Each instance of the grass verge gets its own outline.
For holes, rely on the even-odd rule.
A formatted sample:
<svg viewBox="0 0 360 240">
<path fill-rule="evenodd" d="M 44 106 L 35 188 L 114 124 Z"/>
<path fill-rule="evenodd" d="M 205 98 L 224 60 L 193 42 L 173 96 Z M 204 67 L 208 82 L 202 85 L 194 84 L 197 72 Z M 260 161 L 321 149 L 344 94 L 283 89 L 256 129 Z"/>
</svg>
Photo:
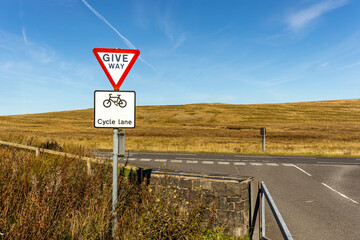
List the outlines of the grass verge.
<svg viewBox="0 0 360 240">
<path fill-rule="evenodd" d="M 103 164 L 94 165 L 91 176 L 87 172 L 86 162 L 80 160 L 43 154 L 37 157 L 32 153 L 25 151 L 0 147 L 0 239 L 111 239 L 111 213 L 112 170 L 110 166 Z M 118 226 L 115 239 L 233 239 L 225 235 L 218 229 L 214 228 L 203 217 L 204 205 L 197 199 L 192 199 L 185 208 L 179 207 L 183 204 L 172 192 L 160 191 L 144 184 L 137 184 L 133 173 L 120 170 L 119 184 L 118 206 L 117 210 L 118 218 Z"/>
</svg>

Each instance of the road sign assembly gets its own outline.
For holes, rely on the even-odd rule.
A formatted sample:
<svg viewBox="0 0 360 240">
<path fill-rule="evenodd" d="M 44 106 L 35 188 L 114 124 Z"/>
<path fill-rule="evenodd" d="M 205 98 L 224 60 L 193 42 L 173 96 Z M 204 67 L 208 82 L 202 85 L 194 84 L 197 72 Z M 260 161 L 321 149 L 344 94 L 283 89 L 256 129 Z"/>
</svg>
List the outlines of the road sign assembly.
<svg viewBox="0 0 360 240">
<path fill-rule="evenodd" d="M 136 100 L 135 91 L 118 91 L 121 85 L 140 54 L 140 50 L 130 49 L 120 49 L 94 48 L 93 52 L 113 87 L 115 91 L 98 90 L 94 92 L 94 126 L 97 128 L 113 128 L 113 181 L 112 204 L 112 236 L 115 236 L 117 221 L 117 216 L 118 174 L 118 159 L 119 157 L 123 159 L 125 155 L 125 130 L 119 129 L 120 128 L 135 128 Z"/>
<path fill-rule="evenodd" d="M 136 99 L 136 95 L 134 91 L 102 91 L 98 90 L 94 92 L 94 126 L 97 128 L 135 128 L 135 121 Z"/>
<path fill-rule="evenodd" d="M 98 48 L 93 48 L 93 52 L 109 80 L 115 90 L 118 90 L 132 67 L 137 59 L 141 51 L 134 49 L 120 49 Z"/>
</svg>

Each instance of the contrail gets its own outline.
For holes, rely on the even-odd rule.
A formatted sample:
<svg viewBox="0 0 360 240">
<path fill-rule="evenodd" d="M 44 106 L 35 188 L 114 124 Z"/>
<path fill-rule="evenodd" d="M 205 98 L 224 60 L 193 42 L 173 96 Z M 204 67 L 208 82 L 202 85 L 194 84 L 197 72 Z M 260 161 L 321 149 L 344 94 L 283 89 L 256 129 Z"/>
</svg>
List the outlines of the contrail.
<svg viewBox="0 0 360 240">
<path fill-rule="evenodd" d="M 25 43 L 27 46 L 28 42 L 25 29 L 23 26 L 22 30 L 24 43 Z"/>
<path fill-rule="evenodd" d="M 82 0 L 82 1 L 95 15 L 105 23 L 113 30 L 116 32 L 129 48 L 136 49 L 138 49 L 126 38 L 114 27 L 99 13 L 90 5 L 85 1 L 87 0 Z M 156 70 L 151 64 L 146 61 L 140 56 L 139 55 L 139 59 L 144 63 L 150 67 L 156 72 Z"/>
</svg>

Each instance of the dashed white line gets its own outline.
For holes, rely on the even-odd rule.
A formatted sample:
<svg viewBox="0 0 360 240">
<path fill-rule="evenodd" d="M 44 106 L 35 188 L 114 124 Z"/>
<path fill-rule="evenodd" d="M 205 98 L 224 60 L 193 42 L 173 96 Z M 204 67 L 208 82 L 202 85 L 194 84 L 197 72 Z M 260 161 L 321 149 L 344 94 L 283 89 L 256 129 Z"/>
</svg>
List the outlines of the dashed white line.
<svg viewBox="0 0 360 240">
<path fill-rule="evenodd" d="M 138 159 L 135 158 L 128 158 L 129 161 L 134 161 Z"/>
<path fill-rule="evenodd" d="M 261 166 L 263 164 L 261 163 L 250 163 L 250 165 L 257 166 Z"/>
<path fill-rule="evenodd" d="M 266 163 L 266 165 L 271 166 L 280 166 L 276 163 Z"/>
<path fill-rule="evenodd" d="M 156 159 L 153 161 L 158 162 L 166 162 L 168 160 L 164 159 Z"/>
<path fill-rule="evenodd" d="M 184 161 L 182 160 L 171 160 L 171 162 L 178 163 L 182 163 Z"/>
<path fill-rule="evenodd" d="M 294 164 L 284 163 L 282 163 L 283 166 L 287 166 L 290 167 L 294 166 Z"/>
<path fill-rule="evenodd" d="M 247 164 L 244 162 L 234 162 L 234 165 L 243 165 L 243 166 Z"/>
<path fill-rule="evenodd" d="M 147 159 L 143 158 L 139 160 L 142 161 L 147 161 L 145 162 L 151 161 L 151 159 Z"/>
<path fill-rule="evenodd" d="M 219 165 L 229 165 L 231 163 L 227 162 L 218 162 Z"/>
<path fill-rule="evenodd" d="M 195 164 L 199 162 L 197 161 L 187 160 L 186 163 L 194 163 L 192 164 L 196 163 Z"/>
<path fill-rule="evenodd" d="M 322 185 L 326 186 L 328 188 L 333 191 L 337 193 L 341 196 L 347 199 L 356 204 L 360 204 L 358 202 L 354 200 L 339 192 L 327 185 L 328 184 L 322 183 Z"/>
<path fill-rule="evenodd" d="M 203 164 L 213 164 L 215 162 L 211 161 L 202 161 Z"/>
<path fill-rule="evenodd" d="M 293 164 L 294 167 L 301 171 L 309 176 L 310 176 L 312 175 L 308 173 L 304 170 L 297 166 Z"/>
</svg>

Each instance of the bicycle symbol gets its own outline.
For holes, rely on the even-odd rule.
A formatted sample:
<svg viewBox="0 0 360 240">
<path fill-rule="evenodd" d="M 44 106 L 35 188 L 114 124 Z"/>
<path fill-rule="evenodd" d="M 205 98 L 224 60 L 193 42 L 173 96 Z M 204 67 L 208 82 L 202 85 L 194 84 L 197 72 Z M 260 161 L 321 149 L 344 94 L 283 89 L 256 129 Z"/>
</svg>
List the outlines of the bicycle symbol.
<svg viewBox="0 0 360 240">
<path fill-rule="evenodd" d="M 117 98 L 116 96 L 112 96 L 112 94 L 109 94 L 109 98 L 104 100 L 103 103 L 104 107 L 109 108 L 113 102 L 115 106 L 120 106 L 118 107 L 125 108 L 127 104 L 127 102 L 125 100 L 120 98 L 120 94 L 117 94 Z"/>
</svg>

